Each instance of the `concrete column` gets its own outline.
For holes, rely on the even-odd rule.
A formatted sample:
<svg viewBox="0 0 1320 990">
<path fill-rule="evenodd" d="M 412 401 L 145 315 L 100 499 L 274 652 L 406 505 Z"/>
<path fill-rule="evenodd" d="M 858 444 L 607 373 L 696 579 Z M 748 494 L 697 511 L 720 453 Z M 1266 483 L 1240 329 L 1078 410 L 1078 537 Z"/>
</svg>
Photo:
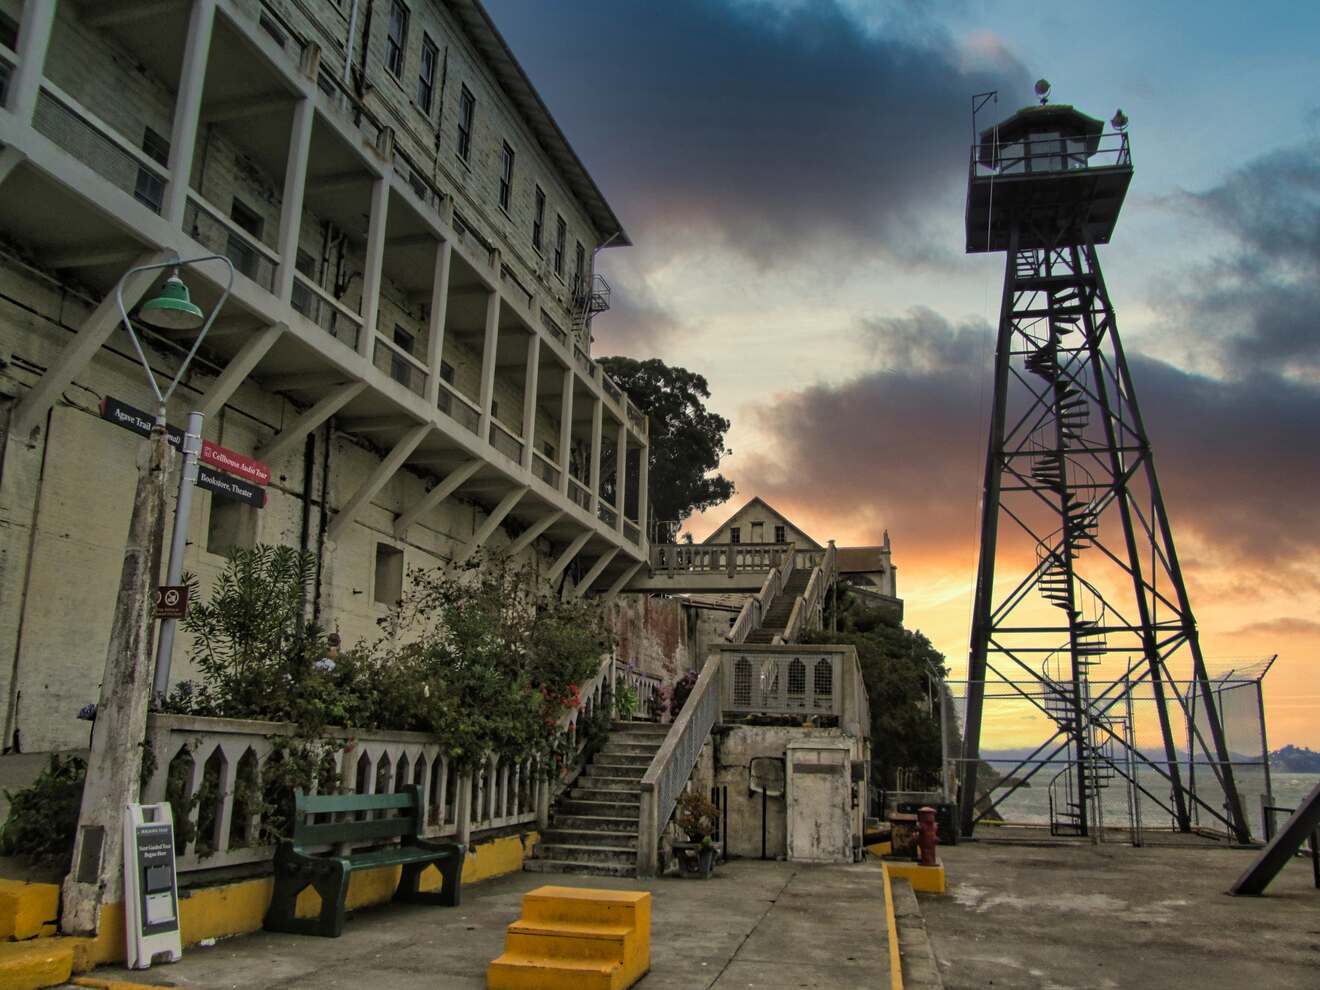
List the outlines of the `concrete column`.
<svg viewBox="0 0 1320 990">
<path fill-rule="evenodd" d="M 539 363 L 540 335 L 532 332 L 529 336 L 527 351 L 527 365 L 524 383 L 524 404 L 522 428 L 524 446 L 522 460 L 522 465 L 525 470 L 530 470 L 532 466 L 535 435 L 536 402 L 539 385 Z"/>
<path fill-rule="evenodd" d="M 589 488 L 591 497 L 589 502 L 588 511 L 594 514 L 599 500 L 599 492 L 603 430 L 603 401 L 599 395 L 594 395 L 593 400 L 591 460 Z"/>
<path fill-rule="evenodd" d="M 639 458 L 638 520 L 640 532 L 641 547 L 645 548 L 649 541 L 650 534 L 647 515 L 649 510 L 649 441 L 641 448 Z"/>
<path fill-rule="evenodd" d="M 196 0 L 192 9 L 175 106 L 168 166 L 168 173 L 162 213 L 166 220 L 176 225 L 182 225 L 194 156 L 209 51 L 214 23 L 217 0 Z"/>
<path fill-rule="evenodd" d="M 363 333 L 358 342 L 359 353 L 370 360 L 373 352 L 378 315 L 389 198 L 389 180 L 385 177 L 374 179 L 371 196 L 370 214 L 362 294 Z"/>
<path fill-rule="evenodd" d="M 501 298 L 497 289 L 492 289 L 488 298 L 485 325 L 479 397 L 481 416 L 479 428 L 479 437 L 489 443 L 491 414 L 495 377 Z"/>
<path fill-rule="evenodd" d="M 615 496 L 617 515 L 615 527 L 618 532 L 622 532 L 624 523 L 626 498 L 627 428 L 625 421 L 620 421 L 617 432 L 616 475 Z"/>
<path fill-rule="evenodd" d="M 559 489 L 562 495 L 567 495 L 570 475 L 573 404 L 574 398 L 575 374 L 571 365 L 564 368 L 561 400 L 559 446 L 561 474 Z"/>
<path fill-rule="evenodd" d="M 432 408 L 436 407 L 441 387 L 441 372 L 450 275 L 452 260 L 452 243 L 446 240 L 438 243 L 431 300 L 427 362 L 429 370 L 426 393 L 427 401 Z"/>
<path fill-rule="evenodd" d="M 18 62 L 9 84 L 6 108 L 24 125 L 32 120 L 43 74 L 44 65 L 57 9 L 56 0 L 30 0 L 24 6 L 17 42 Z"/>
<path fill-rule="evenodd" d="M 276 278 L 275 294 L 283 301 L 288 302 L 291 298 L 296 266 L 310 146 L 314 116 L 314 101 L 309 97 L 304 97 L 295 104 L 283 190 L 278 247 L 280 263 Z"/>
</svg>

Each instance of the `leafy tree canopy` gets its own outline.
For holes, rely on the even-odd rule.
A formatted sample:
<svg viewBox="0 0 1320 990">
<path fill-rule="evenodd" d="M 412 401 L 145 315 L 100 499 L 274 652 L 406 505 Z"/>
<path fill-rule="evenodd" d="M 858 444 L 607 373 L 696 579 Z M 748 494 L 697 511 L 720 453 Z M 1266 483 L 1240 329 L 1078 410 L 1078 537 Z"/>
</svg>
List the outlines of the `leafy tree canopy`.
<svg viewBox="0 0 1320 990">
<path fill-rule="evenodd" d="M 705 402 L 710 396 L 708 383 L 702 375 L 652 359 L 640 361 L 624 357 L 604 357 L 599 362 L 639 409 L 649 417 L 650 461 L 649 465 L 650 517 L 661 521 L 681 521 L 692 513 L 722 504 L 734 495 L 734 483 L 717 472 L 721 457 L 732 452 L 724 444 L 731 421 L 707 409 Z"/>
</svg>

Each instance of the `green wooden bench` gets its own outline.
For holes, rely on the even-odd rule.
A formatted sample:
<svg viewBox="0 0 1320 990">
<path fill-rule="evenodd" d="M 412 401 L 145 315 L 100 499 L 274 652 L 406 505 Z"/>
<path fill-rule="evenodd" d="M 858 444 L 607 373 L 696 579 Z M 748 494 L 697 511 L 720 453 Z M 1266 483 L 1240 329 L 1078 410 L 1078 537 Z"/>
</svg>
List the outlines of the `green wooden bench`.
<svg viewBox="0 0 1320 990">
<path fill-rule="evenodd" d="M 280 843 L 274 859 L 274 894 L 263 925 L 269 930 L 334 937 L 342 933 L 349 879 L 355 871 L 402 865 L 402 874 L 393 900 L 454 906 L 460 905 L 461 875 L 465 849 L 462 843 L 427 841 L 419 836 L 425 814 L 419 787 L 413 785 L 395 793 L 368 795 L 308 795 L 295 790 L 295 821 L 292 838 Z M 296 918 L 296 904 L 299 894 L 310 885 L 321 897 L 321 911 L 317 918 Z M 306 851 L 309 847 L 393 840 L 398 837 L 399 843 L 345 853 L 312 854 Z M 431 864 L 438 866 L 444 883 L 438 891 L 424 892 L 419 889 L 421 873 Z M 366 813 L 366 818 L 307 823 L 308 814 L 339 816 Z"/>
</svg>

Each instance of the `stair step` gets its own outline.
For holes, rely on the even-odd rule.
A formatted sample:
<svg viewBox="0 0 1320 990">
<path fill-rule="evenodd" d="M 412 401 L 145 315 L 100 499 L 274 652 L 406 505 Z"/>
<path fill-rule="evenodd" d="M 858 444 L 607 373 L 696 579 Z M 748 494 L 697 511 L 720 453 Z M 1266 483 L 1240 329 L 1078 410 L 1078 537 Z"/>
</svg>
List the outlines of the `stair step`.
<svg viewBox="0 0 1320 990">
<path fill-rule="evenodd" d="M 610 733 L 631 732 L 649 734 L 666 735 L 670 727 L 669 725 L 645 721 L 618 721 L 611 723 Z"/>
<path fill-rule="evenodd" d="M 637 839 L 637 831 L 635 827 L 631 830 L 612 831 L 585 829 L 573 829 L 562 827 L 556 822 L 542 834 L 541 839 L 546 846 L 601 846 L 622 849 L 636 849 Z"/>
<path fill-rule="evenodd" d="M 637 853 L 635 848 L 616 846 L 583 845 L 543 842 L 538 845 L 537 855 L 548 860 L 590 863 L 611 863 L 635 866 Z"/>
<path fill-rule="evenodd" d="M 570 796 L 573 800 L 612 803 L 620 805 L 638 805 L 640 801 L 640 793 L 638 789 L 629 790 L 619 790 L 606 788 L 574 786 L 570 792 Z"/>
<path fill-rule="evenodd" d="M 661 747 L 660 743 L 651 744 L 625 743 L 615 741 L 612 739 L 607 742 L 602 751 L 609 755 L 633 755 L 653 757 Z"/>
<path fill-rule="evenodd" d="M 593 775 L 578 778 L 578 786 L 596 790 L 608 790 L 634 794 L 639 791 L 641 775 L 633 776 L 613 776 Z"/>
<path fill-rule="evenodd" d="M 639 767 L 645 770 L 653 760 L 653 756 L 649 756 L 645 754 L 630 754 L 608 753 L 603 751 L 598 753 L 593 757 L 591 766 L 610 767 L 622 769 L 627 768 Z"/>
<path fill-rule="evenodd" d="M 552 828 L 578 832 L 595 831 L 614 833 L 636 834 L 638 823 L 637 817 L 619 817 L 598 815 L 555 814 L 552 821 Z"/>
<path fill-rule="evenodd" d="M 638 784 L 648 768 L 648 764 L 637 764 L 629 766 L 603 765 L 594 762 L 583 769 L 583 775 L 594 780 L 626 779 Z"/>
<path fill-rule="evenodd" d="M 635 854 L 632 865 L 610 862 L 580 862 L 564 860 L 540 859 L 530 859 L 525 861 L 524 870 L 530 872 L 555 873 L 575 873 L 589 875 L 621 877 L 636 877 Z"/>
<path fill-rule="evenodd" d="M 639 817 L 640 801 L 630 803 L 611 800 L 593 800 L 570 797 L 560 799 L 556 805 L 556 812 L 574 816 L 615 818 L 622 819 L 627 818 L 635 823 Z"/>
</svg>

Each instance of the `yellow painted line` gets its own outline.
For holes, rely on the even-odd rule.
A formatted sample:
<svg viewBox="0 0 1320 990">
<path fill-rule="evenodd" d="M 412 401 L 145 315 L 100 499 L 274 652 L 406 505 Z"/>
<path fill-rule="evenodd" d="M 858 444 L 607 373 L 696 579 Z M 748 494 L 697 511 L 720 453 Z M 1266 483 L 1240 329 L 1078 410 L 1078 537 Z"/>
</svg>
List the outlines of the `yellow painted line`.
<svg viewBox="0 0 1320 990">
<path fill-rule="evenodd" d="M 891 990 L 904 990 L 904 986 L 892 888 L 888 864 L 882 864 L 884 894 L 890 963 L 890 972 Z"/>
<path fill-rule="evenodd" d="M 115 980 L 110 980 L 91 977 L 77 977 L 72 982 L 75 986 L 94 988 L 100 990 L 162 990 L 162 984 L 145 984 Z"/>
</svg>

